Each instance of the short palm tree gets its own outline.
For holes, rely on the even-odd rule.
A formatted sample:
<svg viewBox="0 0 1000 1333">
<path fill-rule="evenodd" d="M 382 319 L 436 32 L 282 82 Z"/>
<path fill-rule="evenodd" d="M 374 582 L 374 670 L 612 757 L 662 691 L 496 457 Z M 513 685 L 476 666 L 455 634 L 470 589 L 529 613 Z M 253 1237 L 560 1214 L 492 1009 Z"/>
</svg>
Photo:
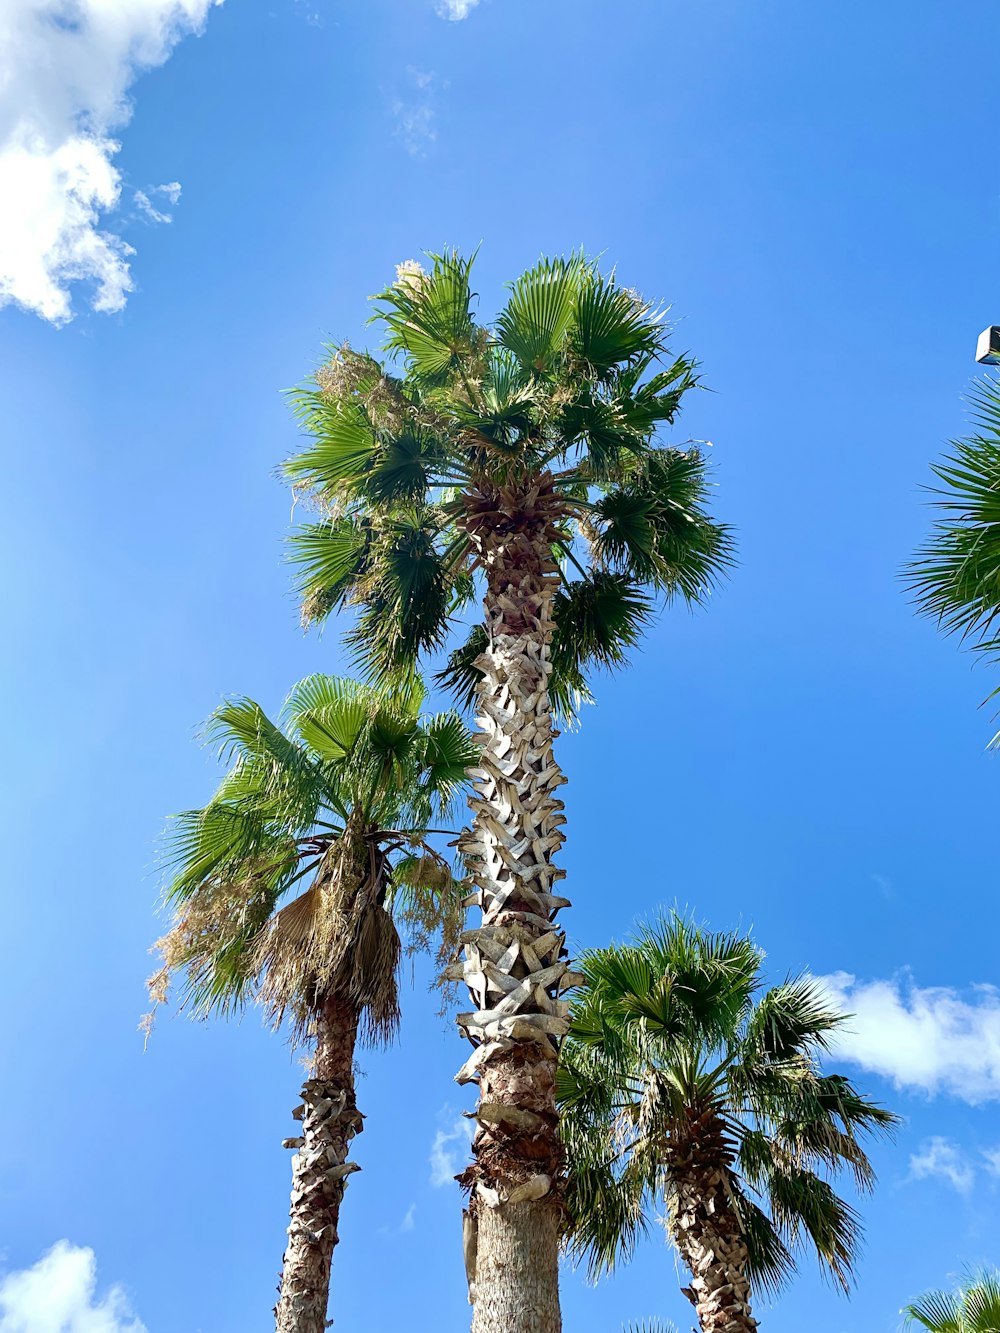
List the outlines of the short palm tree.
<svg viewBox="0 0 1000 1333">
<path fill-rule="evenodd" d="M 952 444 L 952 453 L 932 468 L 940 484 L 934 490 L 934 506 L 939 516 L 929 540 L 905 569 L 905 578 L 920 612 L 933 619 L 945 633 L 956 633 L 992 662 L 1000 661 L 1000 384 L 990 378 L 980 381 L 970 398 L 975 433 Z"/>
<path fill-rule="evenodd" d="M 891 1130 L 896 1118 L 859 1094 L 845 1077 L 822 1073 L 817 1060 L 842 1020 L 812 978 L 800 977 L 762 991 L 762 953 L 744 936 L 706 933 L 677 916 L 640 931 L 636 942 L 587 954 L 581 963 L 586 985 L 574 1003 L 573 1026 L 559 1070 L 558 1090 L 570 1169 L 568 1243 L 575 1255 L 588 1257 L 594 1276 L 629 1257 L 659 1198 L 666 1202 L 668 1232 L 691 1277 L 688 1294 L 703 1330 L 755 1330 L 750 1298 L 755 1287 L 775 1288 L 791 1273 L 796 1242 L 809 1242 L 830 1274 L 846 1285 L 859 1237 L 859 1220 L 826 1178 L 847 1167 L 860 1187 L 871 1187 L 874 1172 L 859 1140 L 867 1133 Z"/>
<path fill-rule="evenodd" d="M 348 641 L 367 671 L 407 675 L 420 658 L 463 636 L 440 677 L 478 705 L 480 752 L 471 802 L 473 830 L 464 844 L 482 914 L 482 928 L 467 936 L 463 974 L 476 1008 L 458 1019 L 475 1049 L 459 1080 L 478 1080 L 481 1095 L 473 1163 L 463 1176 L 471 1195 L 469 1222 L 477 1231 L 474 1333 L 559 1333 L 557 1281 L 561 1162 L 553 1088 L 557 1047 L 568 1020 L 560 993 L 571 981 L 556 913 L 568 902 L 554 893 L 563 820 L 556 790 L 564 780 L 553 753 L 552 701 L 568 712 L 587 691 L 591 670 L 622 663 L 652 615 L 657 595 L 701 602 L 731 557 L 728 532 L 708 517 L 706 461 L 696 448 L 665 448 L 657 441 L 697 379 L 692 361 L 667 355 L 665 323 L 647 302 L 581 257 L 543 261 L 512 283 L 508 302 L 491 326 L 475 320 L 470 261 L 452 253 L 433 257 L 429 271 L 408 262 L 376 302 L 389 362 L 342 346 L 294 401 L 310 444 L 284 467 L 293 487 L 317 506 L 320 516 L 293 537 L 307 620 L 319 620 L 345 605 L 357 613 Z M 470 606 L 482 598 L 484 621 L 469 629 Z"/>
<path fill-rule="evenodd" d="M 170 975 L 179 973 L 189 1002 L 199 1012 L 231 1011 L 257 999 L 277 1024 L 287 1015 L 297 1036 L 313 1043 L 313 1066 L 294 1116 L 302 1122 L 301 1135 L 286 1142 L 295 1149 L 290 1221 L 276 1320 L 278 1333 L 319 1333 L 326 1328 L 331 1263 L 346 1178 L 357 1167 L 347 1159 L 351 1138 L 363 1128 L 355 1100 L 353 1066 L 357 1039 L 387 1040 L 399 1019 L 397 978 L 402 945 L 393 912 L 413 922 L 419 936 L 434 924 L 451 922 L 453 937 L 461 918 L 461 896 L 445 861 L 427 842 L 430 826 L 460 792 L 474 754 L 471 737 L 456 713 L 421 718 L 419 687 L 389 698 L 350 680 L 315 675 L 297 684 L 285 704 L 285 727 L 276 726 L 252 699 L 230 700 L 215 713 L 208 731 L 234 762 L 216 794 L 206 807 L 177 816 L 168 835 L 169 899 L 176 911 L 173 927 L 160 943 L 165 965 L 150 984 L 154 999 L 163 999 Z"/>
<path fill-rule="evenodd" d="M 935 1291 L 925 1294 L 917 1301 L 903 1308 L 907 1326 L 916 1325 L 933 1333 L 1000 1333 L 1000 1270 L 984 1270 L 977 1273 L 971 1273 L 955 1292 Z"/>
</svg>

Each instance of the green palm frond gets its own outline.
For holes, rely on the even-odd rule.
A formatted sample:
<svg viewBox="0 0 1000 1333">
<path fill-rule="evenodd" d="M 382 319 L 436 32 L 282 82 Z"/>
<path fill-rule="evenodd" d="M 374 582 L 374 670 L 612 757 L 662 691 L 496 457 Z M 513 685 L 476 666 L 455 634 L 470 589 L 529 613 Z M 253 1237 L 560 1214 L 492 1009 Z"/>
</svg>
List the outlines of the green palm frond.
<svg viewBox="0 0 1000 1333">
<path fill-rule="evenodd" d="M 777 1296 L 794 1274 L 795 1260 L 771 1218 L 737 1186 L 735 1191 L 742 1227 L 742 1233 L 748 1249 L 748 1274 L 753 1290 L 758 1290 L 772 1297 Z"/>
<path fill-rule="evenodd" d="M 386 349 L 405 354 L 413 372 L 430 384 L 443 383 L 472 349 L 475 329 L 471 313 L 472 293 L 469 280 L 473 260 L 464 258 L 453 252 L 429 256 L 433 267 L 427 273 L 416 263 L 401 265 L 395 283 L 374 298 L 380 303 L 373 318 L 382 322 L 387 330 Z"/>
<path fill-rule="evenodd" d="M 962 1308 L 960 1298 L 955 1294 L 941 1291 L 928 1293 L 917 1301 L 905 1307 L 902 1312 L 906 1317 L 907 1325 L 918 1324 L 932 1333 L 968 1333 L 968 1327 L 962 1319 Z"/>
<path fill-rule="evenodd" d="M 824 1268 L 846 1292 L 849 1287 L 861 1235 L 860 1221 L 856 1212 L 837 1195 L 828 1181 L 789 1162 L 774 1163 L 767 1184 L 767 1193 L 773 1218 L 779 1234 L 795 1245 L 804 1236 L 810 1240 Z"/>
<path fill-rule="evenodd" d="M 757 1006 L 748 1024 L 746 1035 L 747 1046 L 761 1058 L 779 1061 L 793 1056 L 804 1049 L 817 1048 L 825 1050 L 830 1036 L 843 1022 L 843 1013 L 831 1005 L 825 990 L 810 976 L 800 976 L 770 989 Z"/>
<path fill-rule="evenodd" d="M 902 1309 L 907 1326 L 918 1325 L 932 1333 L 1000 1333 L 1000 1270 L 969 1271 L 956 1291 L 930 1291 Z"/>
<path fill-rule="evenodd" d="M 567 336 L 576 320 L 579 302 L 587 273 L 587 266 L 580 256 L 567 259 L 543 259 L 511 284 L 511 295 L 506 306 L 497 319 L 496 331 L 499 342 L 524 366 L 543 374 L 551 370 L 564 353 Z"/>
<path fill-rule="evenodd" d="M 932 468 L 940 484 L 931 490 L 933 506 L 938 516 L 929 539 L 905 569 L 904 578 L 920 613 L 934 619 L 945 633 L 956 633 L 992 660 L 1000 656 L 1000 634 L 996 633 L 1000 606 L 1000 385 L 990 378 L 980 381 L 971 395 L 977 434 L 952 443 L 952 453 Z"/>
<path fill-rule="evenodd" d="M 628 365 L 640 358 L 646 359 L 664 352 L 667 328 L 652 306 L 630 290 L 619 286 L 613 278 L 605 277 L 592 267 L 578 298 L 570 343 L 574 354 L 602 376 L 623 364 Z"/>
<path fill-rule="evenodd" d="M 370 570 L 374 536 L 369 526 L 351 517 L 327 522 L 302 525 L 290 538 L 290 560 L 295 569 L 297 588 L 302 597 L 303 620 L 307 622 L 321 622 L 330 614 L 344 605 L 355 593 L 360 581 Z"/>
<path fill-rule="evenodd" d="M 638 584 L 601 570 L 594 570 L 585 577 L 570 581 L 557 592 L 554 602 L 555 635 L 552 650 L 553 671 L 567 678 L 574 668 L 585 671 L 592 667 L 614 668 L 624 664 L 629 649 L 637 644 L 654 614 L 654 604 Z"/>
<path fill-rule="evenodd" d="M 284 474 L 293 485 L 322 490 L 336 490 L 367 470 L 377 447 L 377 440 L 370 421 L 358 403 L 333 401 L 317 389 L 295 391 L 292 396 L 292 405 L 303 429 L 312 440 L 306 449 L 286 461 L 283 468 Z"/>
</svg>

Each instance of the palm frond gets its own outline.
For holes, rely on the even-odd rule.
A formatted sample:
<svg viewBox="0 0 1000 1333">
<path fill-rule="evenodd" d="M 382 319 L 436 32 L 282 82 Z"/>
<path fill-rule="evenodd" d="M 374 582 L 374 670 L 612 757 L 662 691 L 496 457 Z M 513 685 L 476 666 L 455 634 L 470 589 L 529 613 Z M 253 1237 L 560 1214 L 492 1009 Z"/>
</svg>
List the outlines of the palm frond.
<svg viewBox="0 0 1000 1333">
<path fill-rule="evenodd" d="M 299 390 L 292 397 L 297 417 L 310 438 L 310 443 L 305 449 L 287 460 L 283 466 L 284 475 L 293 486 L 332 492 L 338 490 L 347 483 L 355 483 L 368 471 L 377 442 L 371 423 L 358 403 L 335 400 L 317 389 Z"/>
<path fill-rule="evenodd" d="M 553 670 L 565 678 L 593 667 L 613 668 L 624 664 L 629 651 L 639 640 L 654 614 L 653 603 L 638 584 L 596 569 L 585 577 L 569 582 L 557 592 L 553 607 L 555 630 L 552 652 Z"/>
<path fill-rule="evenodd" d="M 474 328 L 471 312 L 473 293 L 469 284 L 473 259 L 466 259 L 452 251 L 429 256 L 432 266 L 428 273 L 415 263 L 400 265 L 396 282 L 372 299 L 378 302 L 372 320 L 381 322 L 387 331 L 385 348 L 403 353 L 412 372 L 429 384 L 445 383 L 473 346 Z"/>
<path fill-rule="evenodd" d="M 926 1294 L 914 1302 L 905 1306 L 902 1311 L 907 1326 L 917 1324 L 933 1333 L 970 1333 L 968 1326 L 963 1319 L 963 1304 L 961 1296 L 956 1293 L 941 1291 L 933 1291 Z"/>
<path fill-rule="evenodd" d="M 981 381 L 972 395 L 978 432 L 971 437 L 953 442 L 951 454 L 932 468 L 940 484 L 931 491 L 938 517 L 928 541 L 904 570 L 904 578 L 920 613 L 934 619 L 945 633 L 955 633 L 994 660 L 1000 653 L 1000 634 L 995 633 L 1000 607 L 1000 386 L 991 379 Z"/>
<path fill-rule="evenodd" d="M 604 277 L 593 267 L 579 294 L 570 341 L 574 354 L 601 375 L 625 363 L 658 354 L 664 347 L 666 330 L 662 320 L 650 305 L 632 291 L 618 286 L 614 279 Z"/>
<path fill-rule="evenodd" d="M 790 1162 L 775 1163 L 768 1180 L 768 1195 L 775 1224 L 780 1234 L 795 1244 L 803 1234 L 809 1238 L 824 1268 L 845 1291 L 849 1289 L 861 1237 L 860 1221 L 856 1212 L 838 1196 L 829 1183 L 810 1171 L 799 1168 Z"/>
<path fill-rule="evenodd" d="M 568 259 L 543 259 L 533 268 L 526 271 L 511 286 L 511 296 L 496 322 L 497 337 L 502 346 L 514 355 L 522 366 L 541 373 L 551 370 L 562 355 L 567 335 L 574 322 L 587 269 L 581 257 L 575 256 Z"/>
<path fill-rule="evenodd" d="M 373 536 L 370 526 L 352 517 L 302 525 L 289 537 L 289 558 L 296 570 L 296 583 L 303 600 L 303 619 L 306 623 L 321 622 L 350 599 L 370 565 Z"/>
</svg>

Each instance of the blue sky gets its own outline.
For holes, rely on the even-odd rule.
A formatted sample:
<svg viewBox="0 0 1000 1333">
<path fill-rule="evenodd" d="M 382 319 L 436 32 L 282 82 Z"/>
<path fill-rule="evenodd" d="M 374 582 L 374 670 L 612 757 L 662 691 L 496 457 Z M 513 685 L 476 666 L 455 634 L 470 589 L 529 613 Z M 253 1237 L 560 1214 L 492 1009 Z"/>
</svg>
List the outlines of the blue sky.
<svg viewBox="0 0 1000 1333">
<path fill-rule="evenodd" d="M 910 614 L 897 567 L 926 531 L 928 462 L 961 427 L 976 334 L 1000 315 L 1000 167 L 989 120 L 1000 16 L 964 0 L 803 5 L 796 0 L 486 0 L 438 14 L 432 0 L 184 0 L 199 37 L 171 29 L 168 0 L 84 1 L 57 25 L 54 0 L 16 0 L 0 22 L 1 289 L 0 392 L 5 458 L 2 494 L 7 906 L 1 945 L 0 1333 L 238 1333 L 267 1328 L 282 1250 L 297 1061 L 253 1016 L 230 1026 L 163 1017 L 145 1054 L 136 1027 L 157 926 L 154 844 L 164 814 L 206 798 L 218 773 L 196 730 L 225 692 L 248 692 L 272 708 L 301 674 L 343 667 L 335 634 L 303 636 L 281 556 L 291 503 L 273 473 L 297 438 L 279 393 L 313 367 L 325 338 L 365 339 L 365 298 L 421 249 L 483 244 L 476 275 L 484 315 L 498 306 L 504 282 L 540 255 L 585 245 L 650 297 L 672 302 L 677 347 L 701 358 L 706 384 L 675 435 L 713 441 L 720 515 L 739 529 L 741 567 L 705 612 L 665 614 L 629 672 L 608 682 L 560 752 L 567 772 L 569 929 L 576 945 L 598 945 L 662 903 L 687 904 L 714 927 L 753 926 L 776 977 L 804 967 L 829 977 L 857 1016 L 844 1067 L 906 1118 L 896 1145 L 877 1150 L 881 1186 L 862 1206 L 869 1240 L 850 1303 L 819 1281 L 811 1265 L 761 1321 L 774 1333 L 896 1330 L 900 1303 L 973 1262 L 1000 1261 L 1000 1004 L 996 996 L 995 820 L 1000 774 L 981 700 L 996 680 Z M 337 1333 L 466 1326 L 456 1186 L 433 1182 L 462 1163 L 459 1037 L 437 1018 L 418 971 L 395 1049 L 365 1056 L 359 1096 L 368 1118 L 345 1208 L 332 1290 Z M 690 1324 L 668 1248 L 656 1241 L 617 1280 L 594 1289 L 566 1274 L 566 1328 L 601 1333 L 652 1313 Z M 59 191 L 68 160 L 78 165 L 76 196 Z M 42 237 L 62 247 L 63 271 L 46 260 Z M 65 263 L 93 280 L 67 283 Z"/>
</svg>

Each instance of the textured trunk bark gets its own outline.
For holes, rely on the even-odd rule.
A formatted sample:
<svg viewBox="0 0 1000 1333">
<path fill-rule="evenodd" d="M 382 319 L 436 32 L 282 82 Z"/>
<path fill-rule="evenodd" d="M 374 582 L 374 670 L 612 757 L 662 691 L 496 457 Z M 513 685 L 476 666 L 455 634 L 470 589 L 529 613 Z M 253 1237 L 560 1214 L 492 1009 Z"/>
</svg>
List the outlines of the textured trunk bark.
<svg viewBox="0 0 1000 1333">
<path fill-rule="evenodd" d="M 702 1139 L 673 1154 L 668 1169 L 671 1180 L 672 1208 L 671 1233 L 682 1258 L 693 1278 L 685 1291 L 695 1308 L 701 1333 L 754 1333 L 759 1326 L 751 1311 L 750 1283 L 747 1274 L 747 1248 L 731 1188 L 729 1166 L 730 1152 L 721 1126 L 710 1122 L 702 1126 Z"/>
<path fill-rule="evenodd" d="M 332 1255 L 339 1238 L 337 1228 L 347 1176 L 358 1168 L 347 1160 L 351 1140 L 364 1126 L 356 1107 L 353 1068 L 358 1016 L 352 1003 L 335 996 L 327 1001 L 316 1021 L 316 1051 L 314 1075 L 303 1084 L 302 1105 L 292 1114 L 302 1121 L 302 1136 L 285 1142 L 298 1150 L 292 1160 L 293 1178 L 287 1248 L 284 1257 L 279 1300 L 275 1309 L 276 1333 L 322 1333 L 326 1329 Z"/>
<path fill-rule="evenodd" d="M 548 477 L 527 491 L 502 491 L 469 499 L 466 522 L 486 576 L 485 612 L 488 647 L 477 663 L 483 675 L 478 692 L 481 759 L 473 773 L 472 828 L 462 844 L 477 891 L 469 902 L 482 908 L 482 925 L 464 934 L 465 959 L 459 970 L 478 1010 L 459 1016 L 459 1026 L 477 1048 L 457 1077 L 459 1082 L 479 1081 L 473 1163 L 459 1179 L 470 1190 L 469 1223 L 476 1234 L 467 1240 L 473 1333 L 561 1333 L 557 1262 L 563 1194 L 554 1087 L 558 1042 L 567 1029 L 567 1005 L 559 993 L 577 980 L 567 969 L 563 932 L 553 925 L 555 915 L 569 900 L 553 895 L 552 886 L 565 873 L 552 865 L 562 841 L 563 806 L 554 793 L 565 780 L 555 761 L 548 686 L 553 596 L 559 573 L 550 553 L 559 505 Z"/>
</svg>

